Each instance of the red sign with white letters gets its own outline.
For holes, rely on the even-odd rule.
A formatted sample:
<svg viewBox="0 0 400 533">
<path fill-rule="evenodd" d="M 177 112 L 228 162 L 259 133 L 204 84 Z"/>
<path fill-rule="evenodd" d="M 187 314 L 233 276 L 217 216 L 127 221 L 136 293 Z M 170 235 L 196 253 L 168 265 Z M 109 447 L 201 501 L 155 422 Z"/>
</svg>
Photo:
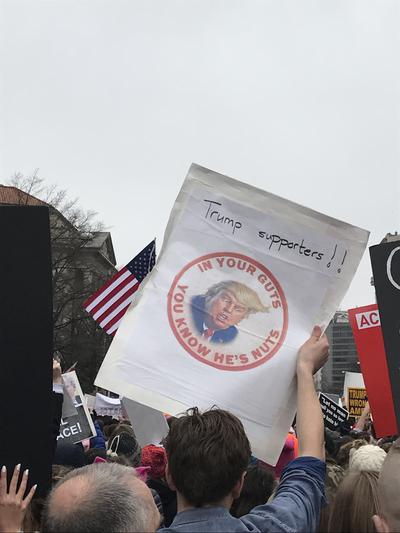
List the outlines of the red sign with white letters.
<svg viewBox="0 0 400 533">
<path fill-rule="evenodd" d="M 397 434 L 398 431 L 393 402 L 391 386 L 380 322 L 379 312 L 377 304 L 347 310 L 351 325 L 358 353 L 361 369 L 366 387 L 375 430 L 377 438 Z"/>
</svg>

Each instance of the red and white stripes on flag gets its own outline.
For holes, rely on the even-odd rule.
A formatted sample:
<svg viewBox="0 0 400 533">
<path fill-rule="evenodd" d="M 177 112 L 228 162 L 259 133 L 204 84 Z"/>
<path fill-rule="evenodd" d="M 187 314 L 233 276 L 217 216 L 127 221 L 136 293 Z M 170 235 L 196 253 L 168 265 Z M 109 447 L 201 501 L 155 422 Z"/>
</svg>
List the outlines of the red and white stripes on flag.
<svg viewBox="0 0 400 533">
<path fill-rule="evenodd" d="M 110 335 L 114 335 L 117 330 L 124 315 L 132 301 L 136 292 L 145 276 L 152 270 L 155 262 L 155 241 L 152 241 L 131 261 L 89 298 L 84 302 L 83 306 L 98 324 L 103 329 Z"/>
<path fill-rule="evenodd" d="M 127 309 L 134 298 L 134 294 L 139 287 L 140 283 L 132 273 L 125 266 L 110 280 L 84 303 L 84 308 L 107 333 L 114 335 Z"/>
</svg>

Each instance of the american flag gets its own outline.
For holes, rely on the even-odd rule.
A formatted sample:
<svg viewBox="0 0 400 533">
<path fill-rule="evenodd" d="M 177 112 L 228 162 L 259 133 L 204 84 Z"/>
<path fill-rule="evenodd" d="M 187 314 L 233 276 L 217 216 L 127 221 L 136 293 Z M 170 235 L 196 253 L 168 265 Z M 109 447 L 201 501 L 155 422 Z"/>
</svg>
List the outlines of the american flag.
<svg viewBox="0 0 400 533">
<path fill-rule="evenodd" d="M 141 282 L 152 269 L 155 263 L 155 240 L 152 240 L 140 253 L 90 297 L 84 302 L 83 306 L 98 324 L 102 328 L 110 335 L 115 335 L 121 321 L 130 304 L 134 298 L 134 294 L 137 290 Z"/>
</svg>

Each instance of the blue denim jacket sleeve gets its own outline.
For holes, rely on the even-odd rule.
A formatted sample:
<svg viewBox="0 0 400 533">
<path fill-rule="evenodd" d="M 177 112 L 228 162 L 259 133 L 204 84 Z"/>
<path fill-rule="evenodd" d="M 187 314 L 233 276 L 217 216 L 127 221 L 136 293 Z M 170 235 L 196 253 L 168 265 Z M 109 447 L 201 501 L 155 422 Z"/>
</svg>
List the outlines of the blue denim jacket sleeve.
<svg viewBox="0 0 400 533">
<path fill-rule="evenodd" d="M 240 519 L 251 531 L 255 528 L 260 531 L 295 532 L 315 532 L 318 528 L 321 507 L 325 500 L 325 478 L 326 466 L 324 462 L 314 457 L 299 457 L 288 464 L 282 474 L 280 483 L 275 496 L 271 502 L 254 508 L 251 512 Z"/>
</svg>

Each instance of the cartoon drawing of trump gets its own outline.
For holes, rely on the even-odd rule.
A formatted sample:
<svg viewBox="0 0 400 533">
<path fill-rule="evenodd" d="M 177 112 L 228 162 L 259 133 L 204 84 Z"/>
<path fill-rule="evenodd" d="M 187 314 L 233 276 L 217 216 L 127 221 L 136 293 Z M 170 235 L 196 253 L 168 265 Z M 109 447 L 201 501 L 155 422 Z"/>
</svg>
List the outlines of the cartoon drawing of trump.
<svg viewBox="0 0 400 533">
<path fill-rule="evenodd" d="M 236 326 L 242 319 L 246 318 L 250 315 L 259 312 L 268 312 L 270 307 L 264 306 L 256 292 L 245 284 L 230 280 L 217 283 L 208 288 L 206 294 L 194 296 L 191 301 L 191 308 L 193 323 L 199 334 L 210 342 L 221 343 L 228 343 L 234 340 L 238 334 L 238 330 Z"/>
</svg>

